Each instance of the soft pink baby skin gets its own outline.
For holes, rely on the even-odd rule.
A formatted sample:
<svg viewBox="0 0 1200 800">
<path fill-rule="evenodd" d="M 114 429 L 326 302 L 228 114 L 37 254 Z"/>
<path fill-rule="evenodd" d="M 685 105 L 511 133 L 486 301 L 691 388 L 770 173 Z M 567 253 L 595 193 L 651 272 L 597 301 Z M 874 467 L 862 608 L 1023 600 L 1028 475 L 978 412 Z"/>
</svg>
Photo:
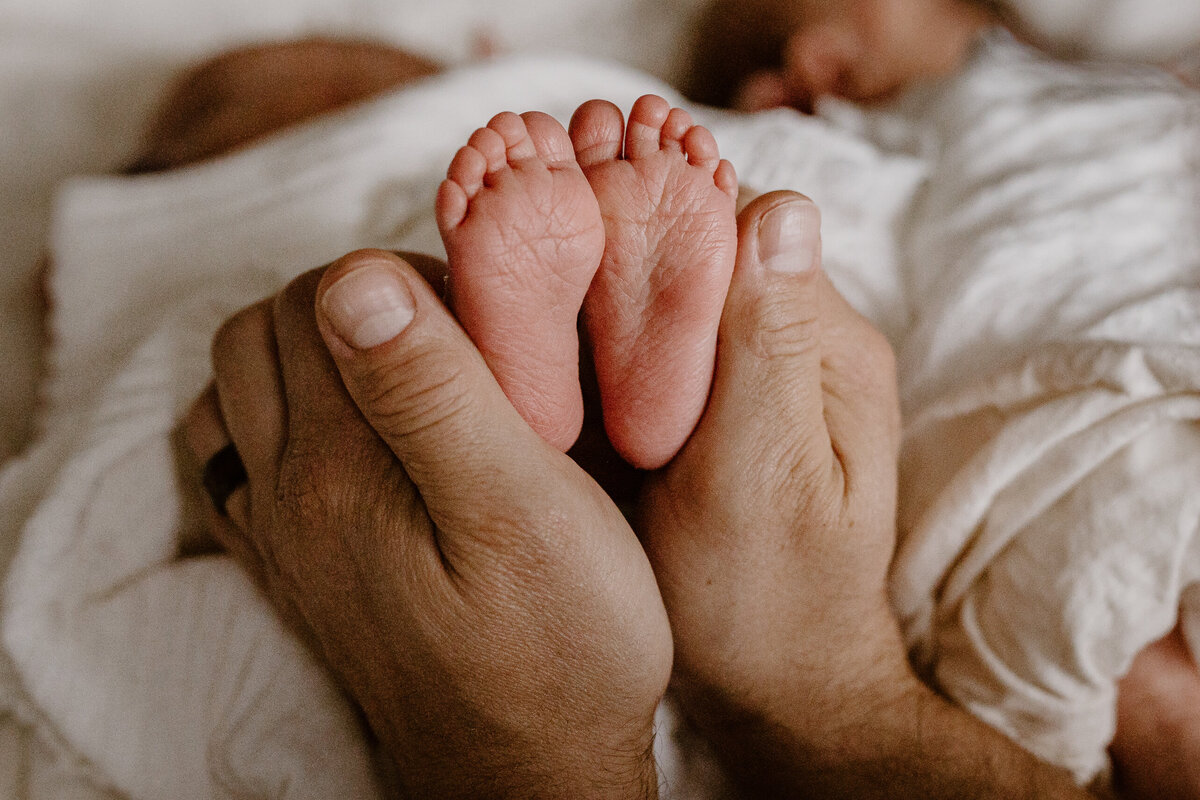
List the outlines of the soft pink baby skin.
<svg viewBox="0 0 1200 800">
<path fill-rule="evenodd" d="M 633 105 L 627 124 L 619 108 L 601 100 L 586 104 L 575 113 L 569 132 L 546 114 L 501 114 L 475 133 L 457 154 L 438 195 L 437 218 L 449 255 L 450 295 L 454 309 L 517 410 L 545 440 L 565 451 L 579 438 L 583 417 L 576 324 L 582 310 L 590 340 L 608 435 L 617 451 L 637 468 L 660 468 L 681 449 L 704 409 L 712 376 L 718 327 L 736 253 L 735 206 L 738 183 L 731 164 L 720 159 L 713 135 L 661 98 L 648 95 Z"/>
</svg>

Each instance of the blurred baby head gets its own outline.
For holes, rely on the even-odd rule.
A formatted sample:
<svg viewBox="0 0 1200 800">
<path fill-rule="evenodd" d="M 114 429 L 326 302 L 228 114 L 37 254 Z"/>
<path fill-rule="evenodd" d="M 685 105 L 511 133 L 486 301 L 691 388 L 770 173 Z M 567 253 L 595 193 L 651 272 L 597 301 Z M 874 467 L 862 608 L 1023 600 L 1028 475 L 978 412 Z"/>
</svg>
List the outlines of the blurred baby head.
<svg viewBox="0 0 1200 800">
<path fill-rule="evenodd" d="M 992 24 L 1006 24 L 1017 36 L 1057 57 L 1125 60 L 1164 64 L 1200 62 L 1200 2 L 1171 0 L 715 0 L 698 24 L 689 91 L 695 100 L 749 110 L 788 105 L 808 110 L 819 96 L 837 96 L 860 102 L 881 101 L 916 83 L 950 74 L 963 64 L 979 31 Z"/>
<path fill-rule="evenodd" d="M 692 93 L 699 100 L 751 110 L 786 104 L 807 109 L 820 96 L 833 95 L 864 102 L 886 99 L 914 82 L 944 75 L 956 69 L 964 60 L 977 33 L 994 19 L 987 6 L 971 0 L 717 0 L 700 22 L 695 50 Z"/>
<path fill-rule="evenodd" d="M 784 44 L 781 75 L 792 100 L 809 102 L 820 96 L 833 95 L 864 102 L 886 99 L 914 82 L 948 74 L 961 66 L 976 35 L 989 19 L 982 7 L 962 0 L 786 0 L 793 8 L 795 26 Z"/>
</svg>

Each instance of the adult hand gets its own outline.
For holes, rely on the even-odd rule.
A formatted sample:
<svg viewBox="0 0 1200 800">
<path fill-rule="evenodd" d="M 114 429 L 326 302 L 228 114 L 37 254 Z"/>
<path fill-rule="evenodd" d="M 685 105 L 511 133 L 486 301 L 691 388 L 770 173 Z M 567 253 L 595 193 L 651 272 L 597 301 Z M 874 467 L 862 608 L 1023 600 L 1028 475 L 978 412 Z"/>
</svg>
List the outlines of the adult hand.
<svg viewBox="0 0 1200 800">
<path fill-rule="evenodd" d="M 213 350 L 219 410 L 202 402 L 191 417 L 191 439 L 204 458 L 219 449 L 221 420 L 244 460 L 249 486 L 231 496 L 220 536 L 310 640 L 365 711 L 408 795 L 419 797 L 655 797 L 657 782 L 651 749 L 653 715 L 669 675 L 672 653 L 668 622 L 648 562 L 631 530 L 608 498 L 571 460 L 543 443 L 512 409 L 477 352 L 435 295 L 407 263 L 390 254 L 365 250 L 294 281 L 279 297 L 238 314 L 217 335 Z"/>
<path fill-rule="evenodd" d="M 686 447 L 667 468 L 648 480 L 639 525 L 670 615 L 676 646 L 675 685 L 685 713 L 710 740 L 735 776 L 759 797 L 1079 797 L 1068 776 L 1044 765 L 923 686 L 908 666 L 904 646 L 887 601 L 887 575 L 895 544 L 896 473 L 900 428 L 894 360 L 888 343 L 836 292 L 820 268 L 819 214 L 810 201 L 789 192 L 756 199 L 740 216 L 737 263 L 719 334 L 718 361 L 708 409 Z"/>
<path fill-rule="evenodd" d="M 757 199 L 740 215 L 738 262 L 721 326 L 718 363 L 708 410 L 690 440 L 671 465 L 648 482 L 639 522 L 676 631 L 676 671 L 684 687 L 736 687 L 739 702 L 763 709 L 794 709 L 797 696 L 841 703 L 841 693 L 860 694 L 876 677 L 861 673 L 864 666 L 877 669 L 884 680 L 906 672 L 904 654 L 886 596 L 886 578 L 895 543 L 896 476 L 900 425 L 893 358 L 887 341 L 835 291 L 820 268 L 819 212 L 811 202 L 792 193 L 777 193 Z M 819 727 L 829 709 L 810 702 L 805 727 Z M 822 697 L 814 697 L 808 676 L 821 682 Z"/>
</svg>

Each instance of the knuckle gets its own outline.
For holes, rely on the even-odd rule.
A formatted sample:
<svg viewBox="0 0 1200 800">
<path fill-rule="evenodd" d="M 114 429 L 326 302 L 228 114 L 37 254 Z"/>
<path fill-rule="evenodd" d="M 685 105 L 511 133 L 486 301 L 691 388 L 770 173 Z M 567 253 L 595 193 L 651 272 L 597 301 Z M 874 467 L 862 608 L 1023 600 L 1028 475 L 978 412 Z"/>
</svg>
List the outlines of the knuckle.
<svg viewBox="0 0 1200 800">
<path fill-rule="evenodd" d="M 240 310 L 221 324 L 213 338 L 211 349 L 213 363 L 219 365 L 225 354 L 236 352 L 244 342 L 256 336 L 265 326 L 270 324 L 270 313 L 265 300 Z"/>
<path fill-rule="evenodd" d="M 291 280 L 276 298 L 275 312 L 292 313 L 298 313 L 305 316 L 312 316 L 317 286 L 327 267 L 322 267 L 305 272 Z"/>
<path fill-rule="evenodd" d="M 266 570 L 275 577 L 293 582 L 336 541 L 340 531 L 358 529 L 361 513 L 372 506 L 356 502 L 357 485 L 369 482 L 369 473 L 358 473 L 358 481 L 342 459 L 319 458 L 292 451 L 285 460 L 272 494 L 263 499 L 271 504 L 275 523 L 268 538 L 258 543 Z"/>
<path fill-rule="evenodd" d="M 750 326 L 742 328 L 749 332 L 749 343 L 751 351 L 764 360 L 788 359 L 808 355 L 819 346 L 819 321 L 815 312 L 796 302 L 789 292 L 778 292 L 763 297 L 755 306 Z"/>
<path fill-rule="evenodd" d="M 470 404 L 471 398 L 463 368 L 446 359 L 440 359 L 426 348 L 418 348 L 414 352 L 366 367 L 360 375 L 361 402 L 372 418 L 372 425 L 382 433 L 398 436 L 407 436 L 438 426 L 464 413 Z"/>
<path fill-rule="evenodd" d="M 374 508 L 366 496 L 371 489 L 384 483 L 381 473 L 384 463 L 374 449 L 357 446 L 342 446 L 326 437 L 299 436 L 290 440 L 283 455 L 271 500 L 281 516 L 289 517 L 293 523 L 311 527 L 333 522 L 343 522 L 351 518 L 350 514 L 363 512 Z"/>
<path fill-rule="evenodd" d="M 304 526 L 320 524 L 331 516 L 329 499 L 331 494 L 338 486 L 342 463 L 340 459 L 322 458 L 316 453 L 307 453 L 304 449 L 290 444 L 275 487 L 274 495 L 271 499 L 283 517 Z"/>
</svg>

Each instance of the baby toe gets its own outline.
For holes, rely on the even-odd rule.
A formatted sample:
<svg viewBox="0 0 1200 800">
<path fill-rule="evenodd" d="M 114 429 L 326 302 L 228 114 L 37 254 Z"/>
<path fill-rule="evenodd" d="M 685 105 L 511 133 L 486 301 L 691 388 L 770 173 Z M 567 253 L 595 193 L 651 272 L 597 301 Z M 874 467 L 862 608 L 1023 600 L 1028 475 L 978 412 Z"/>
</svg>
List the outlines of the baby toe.
<svg viewBox="0 0 1200 800">
<path fill-rule="evenodd" d="M 732 200 L 737 201 L 740 189 L 736 171 L 731 162 L 727 160 L 721 160 L 716 169 L 714 175 L 714 182 L 718 189 L 728 195 Z"/>
<path fill-rule="evenodd" d="M 488 169 L 488 158 L 478 149 L 471 146 L 465 146 L 458 151 L 447 171 L 447 179 L 460 186 L 466 197 L 472 198 L 479 192 L 483 185 L 484 177 Z"/>
<path fill-rule="evenodd" d="M 661 135 L 661 146 L 680 152 L 684 151 L 684 138 L 694 126 L 694 121 L 688 112 L 679 108 L 673 108 L 669 113 L 663 125 Z"/>
<path fill-rule="evenodd" d="M 700 126 L 692 126 L 682 138 L 682 147 L 688 158 L 690 164 L 706 169 L 716 170 L 720 162 L 719 148 L 715 138 L 709 130 Z"/>
<path fill-rule="evenodd" d="M 511 112 L 503 112 L 495 117 L 489 122 L 488 129 L 497 132 L 500 136 L 504 144 L 507 161 L 512 162 L 533 159 L 538 155 L 535 145 L 531 138 L 524 119 L 520 116 Z"/>
<path fill-rule="evenodd" d="M 582 105 L 574 114 L 570 123 L 569 133 L 576 159 L 585 170 L 600 163 L 613 161 L 621 157 L 625 128 L 623 115 L 619 108 L 609 101 L 594 100 Z"/>
<path fill-rule="evenodd" d="M 549 115 L 541 112 L 528 112 L 521 115 L 528 132 L 528 136 L 536 150 L 537 155 L 547 163 L 552 164 L 574 161 L 575 157 L 573 145 L 568 133 L 558 121 Z"/>
<path fill-rule="evenodd" d="M 468 139 L 468 147 L 475 148 L 486 160 L 486 173 L 491 174 L 504 168 L 508 163 L 507 145 L 502 135 L 497 131 L 491 128 L 480 128 Z"/>
<path fill-rule="evenodd" d="M 447 179 L 440 185 L 435 202 L 435 213 L 438 226 L 441 233 L 446 234 L 460 226 L 465 219 L 469 208 L 470 199 L 467 193 L 459 183 L 451 179 Z"/>
<path fill-rule="evenodd" d="M 671 110 L 669 103 L 661 97 L 648 94 L 637 101 L 630 113 L 629 122 L 626 130 L 625 157 L 632 160 L 650 157 L 661 149 L 662 132 Z"/>
</svg>

